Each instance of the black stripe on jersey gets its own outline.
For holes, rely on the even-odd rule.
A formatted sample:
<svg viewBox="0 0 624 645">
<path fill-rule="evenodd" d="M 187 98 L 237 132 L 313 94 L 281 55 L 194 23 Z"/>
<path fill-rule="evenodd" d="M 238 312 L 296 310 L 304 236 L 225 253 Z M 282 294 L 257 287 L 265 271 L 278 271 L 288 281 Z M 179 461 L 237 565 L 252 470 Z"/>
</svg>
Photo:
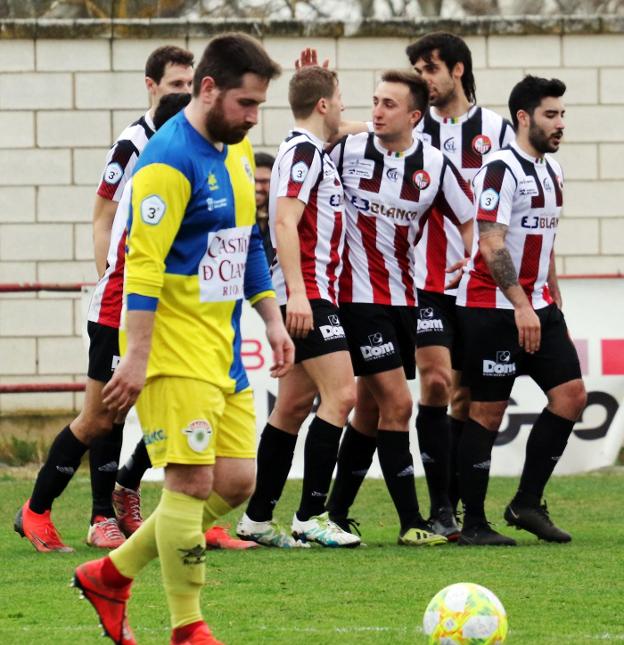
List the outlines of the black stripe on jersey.
<svg viewBox="0 0 624 645">
<path fill-rule="evenodd" d="M 508 131 L 510 129 L 514 135 L 513 127 L 511 123 L 506 119 L 502 119 L 503 125 L 501 128 L 499 136 L 499 148 L 503 148 L 503 144 Z"/>
<path fill-rule="evenodd" d="M 429 110 L 428 109 L 423 119 L 423 132 L 427 134 L 431 137 L 431 145 L 436 148 L 440 150 L 440 126 L 439 122 L 432 118 Z"/>
<path fill-rule="evenodd" d="M 419 141 L 415 151 L 404 159 L 404 165 L 403 180 L 401 188 L 400 198 L 417 202 L 419 201 L 420 193 L 420 189 L 415 182 L 415 174 L 420 171 L 424 172 L 424 166 L 423 143 Z"/>
<path fill-rule="evenodd" d="M 514 154 L 521 166 L 525 175 L 534 177 L 539 194 L 535 196 L 532 196 L 531 203 L 531 208 L 543 208 L 545 204 L 545 198 L 543 188 L 536 171 L 534 163 L 522 157 L 512 148 L 510 148 L 511 152 Z"/>
<path fill-rule="evenodd" d="M 139 151 L 135 144 L 130 139 L 123 139 L 116 142 L 113 146 L 114 150 L 109 163 L 116 162 L 124 169 L 133 154 L 139 156 Z"/>
<path fill-rule="evenodd" d="M 342 177 L 343 164 L 344 158 L 344 153 L 347 136 L 346 136 L 341 139 L 329 148 L 326 152 L 331 156 L 333 151 L 339 146 L 339 154 L 337 163 L 335 165 L 339 175 Z"/>
<path fill-rule="evenodd" d="M 374 168 L 373 177 L 369 179 L 360 178 L 359 189 L 374 193 L 379 193 L 380 190 L 384 165 L 384 155 L 378 151 L 374 144 L 374 133 L 369 133 L 363 158 L 374 161 Z"/>
<path fill-rule="evenodd" d="M 483 154 L 476 148 L 477 137 L 482 136 L 483 124 L 482 111 L 479 106 L 475 111 L 462 125 L 462 168 L 480 168 L 483 163 Z M 489 153 L 489 150 L 484 151 Z"/>
<path fill-rule="evenodd" d="M 140 126 L 144 131 L 146 138 L 150 139 L 154 132 L 151 128 L 146 121 L 144 115 L 136 121 L 131 126 Z"/>
<path fill-rule="evenodd" d="M 440 181 L 440 185 L 443 184 L 445 173 L 447 169 L 454 174 L 459 186 L 470 201 L 474 201 L 474 196 L 470 184 L 464 179 L 459 171 L 453 163 L 445 155 Z"/>
<path fill-rule="evenodd" d="M 561 177 L 557 176 L 554 170 L 550 164 L 546 160 L 546 167 L 549 174 L 552 180 L 554 187 L 556 199 L 556 206 L 560 208 L 563 204 L 563 197 L 561 185 Z"/>
</svg>

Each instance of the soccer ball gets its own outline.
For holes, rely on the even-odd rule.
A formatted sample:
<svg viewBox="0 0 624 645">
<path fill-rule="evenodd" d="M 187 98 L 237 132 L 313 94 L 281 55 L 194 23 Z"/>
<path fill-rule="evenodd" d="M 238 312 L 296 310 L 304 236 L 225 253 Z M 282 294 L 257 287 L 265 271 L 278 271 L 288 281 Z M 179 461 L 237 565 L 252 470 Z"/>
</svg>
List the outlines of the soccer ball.
<svg viewBox="0 0 624 645">
<path fill-rule="evenodd" d="M 508 630 L 508 623 L 505 610 L 499 599 L 488 589 L 475 583 L 456 583 L 441 590 L 433 597 L 426 609 L 423 620 L 423 631 L 429 638 L 429 645 L 498 645 L 505 641 Z"/>
</svg>

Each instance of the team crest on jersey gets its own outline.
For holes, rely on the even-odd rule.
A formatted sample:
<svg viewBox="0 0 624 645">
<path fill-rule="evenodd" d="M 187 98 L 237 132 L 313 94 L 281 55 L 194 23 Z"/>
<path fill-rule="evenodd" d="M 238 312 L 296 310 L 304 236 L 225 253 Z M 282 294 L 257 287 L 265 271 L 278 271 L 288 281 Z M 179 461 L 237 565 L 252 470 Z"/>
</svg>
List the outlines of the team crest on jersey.
<svg viewBox="0 0 624 645">
<path fill-rule="evenodd" d="M 212 429 L 207 420 L 199 419 L 191 422 L 188 427 L 183 429 L 182 431 L 186 436 L 189 447 L 195 452 L 201 453 L 205 451 L 209 444 L 212 436 Z"/>
<path fill-rule="evenodd" d="M 556 175 L 556 179 L 560 189 L 563 190 L 563 182 L 562 178 L 558 175 Z"/>
<path fill-rule="evenodd" d="M 210 191 L 214 191 L 219 189 L 219 186 L 218 181 L 216 175 L 212 172 L 210 172 L 207 179 L 208 187 Z"/>
<path fill-rule="evenodd" d="M 480 135 L 475 136 L 472 142 L 472 147 L 475 152 L 479 154 L 484 155 L 490 152 L 492 148 L 492 144 L 491 140 L 488 136 L 483 134 L 478 134 Z"/>
<path fill-rule="evenodd" d="M 429 187 L 431 181 L 429 173 L 423 169 L 417 171 L 412 175 L 412 179 L 413 183 L 418 189 L 422 191 Z"/>
<path fill-rule="evenodd" d="M 112 185 L 118 184 L 122 177 L 124 173 L 123 169 L 119 163 L 115 162 L 110 162 L 105 170 L 103 178 L 106 183 Z"/>
<path fill-rule="evenodd" d="M 291 171 L 291 178 L 293 182 L 299 183 L 303 183 L 307 175 L 309 170 L 309 166 L 303 161 L 299 161 L 293 165 Z"/>
</svg>

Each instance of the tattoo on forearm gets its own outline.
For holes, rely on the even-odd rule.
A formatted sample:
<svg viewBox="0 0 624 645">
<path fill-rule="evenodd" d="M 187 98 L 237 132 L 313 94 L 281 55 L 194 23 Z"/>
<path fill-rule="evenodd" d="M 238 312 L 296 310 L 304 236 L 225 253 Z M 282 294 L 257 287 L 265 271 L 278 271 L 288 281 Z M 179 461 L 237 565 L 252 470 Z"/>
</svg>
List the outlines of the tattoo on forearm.
<svg viewBox="0 0 624 645">
<path fill-rule="evenodd" d="M 491 255 L 487 262 L 493 278 L 497 285 L 503 290 L 518 285 L 518 277 L 510 254 L 508 249 L 505 247 L 493 250 Z"/>
<path fill-rule="evenodd" d="M 499 236 L 502 234 L 503 238 L 506 234 L 508 227 L 505 225 L 497 222 L 479 221 L 478 223 L 479 237 L 482 239 L 489 236 L 493 234 Z"/>
</svg>

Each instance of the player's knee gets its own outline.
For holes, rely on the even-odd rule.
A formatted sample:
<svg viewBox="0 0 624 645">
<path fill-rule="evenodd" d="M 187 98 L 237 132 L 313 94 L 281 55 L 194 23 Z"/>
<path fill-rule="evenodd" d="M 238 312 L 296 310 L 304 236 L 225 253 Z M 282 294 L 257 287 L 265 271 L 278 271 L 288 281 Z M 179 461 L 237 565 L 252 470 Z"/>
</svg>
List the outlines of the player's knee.
<svg viewBox="0 0 624 645">
<path fill-rule="evenodd" d="M 408 392 L 404 394 L 388 397 L 380 408 L 380 424 L 387 425 L 389 420 L 393 427 L 403 427 L 408 424 L 412 414 L 413 406 L 412 396 Z"/>
<path fill-rule="evenodd" d="M 298 397 L 290 397 L 287 399 L 278 400 L 275 407 L 275 412 L 282 418 L 288 419 L 298 427 L 304 422 L 311 410 L 312 404 L 308 398 Z"/>
<path fill-rule="evenodd" d="M 350 384 L 346 384 L 336 389 L 332 394 L 333 404 L 335 408 L 337 416 L 344 418 L 345 422 L 349 414 L 354 407 L 356 402 L 356 390 L 355 383 Z"/>
<path fill-rule="evenodd" d="M 581 415 L 587 404 L 587 393 L 583 382 L 579 379 L 566 384 L 564 388 L 559 391 L 550 406 L 554 413 L 572 420 L 577 420 Z"/>
<path fill-rule="evenodd" d="M 240 477 L 228 482 L 226 490 L 220 491 L 220 496 L 226 501 L 228 505 L 234 508 L 244 503 L 250 497 L 254 490 L 255 486 L 255 478 L 253 477 Z"/>
<path fill-rule="evenodd" d="M 439 367 L 428 367 L 420 371 L 421 385 L 421 400 L 427 405 L 433 405 L 440 406 L 448 404 L 451 385 L 451 376 L 449 372 L 443 368 Z"/>
<path fill-rule="evenodd" d="M 70 426 L 73 433 L 79 441 L 89 446 L 93 441 L 110 433 L 113 425 L 112 421 L 107 415 L 94 415 L 87 417 L 80 415 Z"/>
<path fill-rule="evenodd" d="M 473 402 L 470 407 L 470 412 L 469 416 L 475 421 L 488 430 L 493 431 L 498 431 L 501 425 L 504 414 L 507 406 L 507 402 L 487 403 L 475 403 Z"/>
</svg>

